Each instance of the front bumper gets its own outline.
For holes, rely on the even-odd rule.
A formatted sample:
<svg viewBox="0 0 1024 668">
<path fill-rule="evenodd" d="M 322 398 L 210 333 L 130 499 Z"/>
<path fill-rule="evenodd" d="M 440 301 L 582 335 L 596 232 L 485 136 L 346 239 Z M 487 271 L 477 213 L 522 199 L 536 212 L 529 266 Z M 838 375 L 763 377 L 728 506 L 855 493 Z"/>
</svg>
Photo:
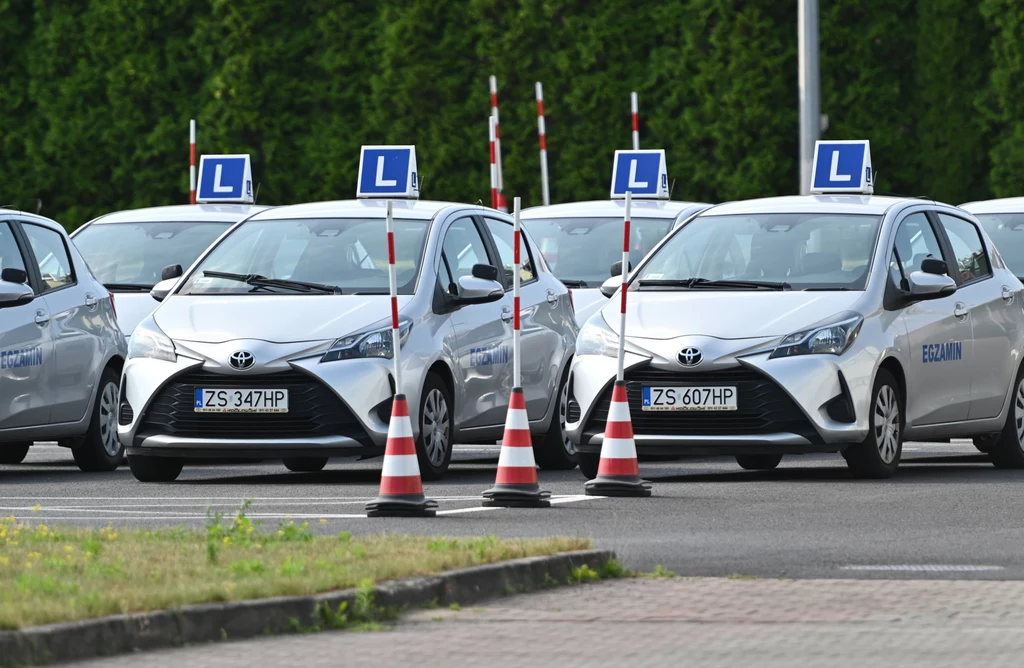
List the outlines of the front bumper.
<svg viewBox="0 0 1024 668">
<path fill-rule="evenodd" d="M 873 357 L 863 350 L 842 356 L 816 355 L 769 360 L 767 352 L 737 355 L 736 351 L 722 352 L 729 342 L 699 336 L 665 346 L 674 351 L 693 344 L 707 352 L 721 352 L 696 370 L 688 369 L 667 356 L 627 353 L 625 377 L 637 455 L 682 455 L 795 454 L 839 451 L 866 438 L 868 427 L 868 408 L 874 368 Z M 600 450 L 616 369 L 616 359 L 604 356 L 578 356 L 573 364 L 567 429 L 570 438 L 582 452 L 596 453 Z M 737 411 L 707 411 L 651 412 L 642 410 L 642 386 L 663 385 L 737 386 L 739 406 Z"/>
</svg>

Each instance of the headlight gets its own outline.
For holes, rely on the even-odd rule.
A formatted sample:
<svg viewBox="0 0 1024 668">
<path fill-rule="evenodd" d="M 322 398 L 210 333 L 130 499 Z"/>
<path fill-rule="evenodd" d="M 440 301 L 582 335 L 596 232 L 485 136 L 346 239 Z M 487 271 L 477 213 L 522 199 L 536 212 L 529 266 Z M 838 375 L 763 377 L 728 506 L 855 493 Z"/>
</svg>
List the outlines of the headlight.
<svg viewBox="0 0 1024 668">
<path fill-rule="evenodd" d="M 791 334 L 784 338 L 770 356 L 770 359 L 800 355 L 813 354 L 826 354 L 841 355 L 852 345 L 860 331 L 863 321 L 863 315 L 848 312 L 841 315 L 839 319 L 833 323 L 819 326 Z"/>
<path fill-rule="evenodd" d="M 131 335 L 128 346 L 128 358 L 149 358 L 172 362 L 177 362 L 177 357 L 173 343 L 159 328 L 151 316 L 141 322 Z"/>
<path fill-rule="evenodd" d="M 367 328 L 336 340 L 320 360 L 322 362 L 361 358 L 393 358 L 393 350 L 392 329 L 388 318 L 386 327 L 379 323 Z M 408 339 L 412 325 L 412 320 L 408 318 L 400 318 L 399 324 L 400 346 L 403 347 Z"/>
<path fill-rule="evenodd" d="M 611 357 L 617 357 L 618 353 L 619 336 L 608 328 L 602 316 L 599 315 L 586 323 L 579 333 L 576 345 L 576 355 L 603 355 Z"/>
</svg>

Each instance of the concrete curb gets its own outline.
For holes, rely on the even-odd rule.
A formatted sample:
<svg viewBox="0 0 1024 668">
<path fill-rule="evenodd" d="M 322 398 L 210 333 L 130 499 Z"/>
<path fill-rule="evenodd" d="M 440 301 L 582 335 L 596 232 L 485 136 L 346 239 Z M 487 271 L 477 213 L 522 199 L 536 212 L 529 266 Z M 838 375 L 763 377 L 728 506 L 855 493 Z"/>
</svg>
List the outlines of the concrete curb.
<svg viewBox="0 0 1024 668">
<path fill-rule="evenodd" d="M 18 631 L 0 632 L 0 666 L 31 665 L 71 661 L 141 651 L 291 632 L 297 624 L 308 627 L 314 624 L 317 607 L 325 603 L 335 609 L 345 600 L 352 606 L 357 590 L 351 589 L 310 596 L 282 597 L 237 602 L 193 605 L 176 610 L 113 616 L 98 619 L 41 626 Z M 594 569 L 614 558 L 614 551 L 588 550 L 521 559 L 455 570 L 438 575 L 385 583 L 375 587 L 376 604 L 382 606 L 411 607 L 436 601 L 440 606 L 455 603 L 466 605 L 486 599 L 546 587 L 552 580 L 563 584 L 573 570 L 585 564 Z"/>
</svg>

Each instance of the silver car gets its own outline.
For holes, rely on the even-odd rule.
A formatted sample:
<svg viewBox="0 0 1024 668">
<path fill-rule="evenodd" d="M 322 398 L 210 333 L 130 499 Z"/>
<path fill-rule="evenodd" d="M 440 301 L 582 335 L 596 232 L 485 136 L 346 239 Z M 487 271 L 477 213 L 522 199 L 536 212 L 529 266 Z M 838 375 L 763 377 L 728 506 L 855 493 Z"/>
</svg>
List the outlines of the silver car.
<svg viewBox="0 0 1024 668">
<path fill-rule="evenodd" d="M 116 435 L 116 412 L 120 375 L 126 353 L 126 342 L 116 322 L 113 298 L 95 277 L 60 225 L 47 218 L 0 208 L 0 464 L 21 463 L 34 441 L 56 440 L 60 446 L 71 448 L 76 463 L 84 471 L 112 471 L 123 461 L 124 451 Z"/>
<path fill-rule="evenodd" d="M 116 212 L 97 217 L 71 234 L 71 238 L 96 276 L 110 292 L 117 295 L 118 322 L 127 338 L 136 326 L 159 305 L 149 294 L 158 281 L 179 276 L 222 234 L 242 219 L 268 207 L 240 204 L 200 204 L 195 205 L 154 207 Z"/>
<path fill-rule="evenodd" d="M 621 260 L 624 211 L 624 200 L 598 200 L 528 208 L 521 212 L 522 225 L 530 231 L 551 270 L 570 290 L 577 316 L 577 322 L 581 325 L 604 304 L 605 300 L 598 288 L 609 276 L 610 267 Z M 636 266 L 645 255 L 673 229 L 693 215 L 707 208 L 711 204 L 665 200 L 637 200 L 632 202 L 630 264 Z"/>
<path fill-rule="evenodd" d="M 961 205 L 961 208 L 973 214 L 979 221 L 994 243 L 998 252 L 1002 255 L 1010 269 L 1020 278 L 1024 278 L 1024 197 L 1015 197 L 973 202 Z"/>
<path fill-rule="evenodd" d="M 173 480 L 188 457 L 279 458 L 293 471 L 319 471 L 331 456 L 375 456 L 383 454 L 394 391 L 384 201 L 352 200 L 280 207 L 252 215 L 220 239 L 182 278 L 158 284 L 153 293 L 164 302 L 138 326 L 130 341 L 118 430 L 134 474 L 142 481 Z M 395 202 L 395 235 L 403 350 L 403 392 L 408 396 L 422 475 L 429 480 L 441 477 L 449 466 L 454 442 L 493 442 L 501 437 L 511 386 L 513 228 L 511 216 L 481 207 L 440 202 Z M 577 331 L 566 288 L 545 268 L 527 234 L 522 281 L 522 374 L 538 464 L 546 468 L 567 469 L 577 465 L 564 431 L 565 385 Z"/>
<path fill-rule="evenodd" d="M 1024 378 L 1020 359 L 1024 344 L 1024 299 L 1021 282 L 1010 272 L 976 218 L 959 208 L 925 200 L 853 195 L 822 195 L 776 198 L 721 204 L 701 213 L 669 236 L 629 275 L 625 377 L 639 455 L 733 454 L 744 469 L 774 469 L 784 455 L 840 451 L 855 474 L 866 477 L 890 477 L 899 463 L 904 439 L 943 440 L 958 436 L 987 439 L 996 466 L 1024 468 Z M 582 327 L 572 368 L 568 431 L 580 451 L 580 467 L 587 476 L 594 476 L 616 368 L 620 313 L 616 298 Z M 616 278 L 602 288 L 608 296 L 617 290 Z M 833 158 L 831 176 L 843 175 Z"/>
</svg>

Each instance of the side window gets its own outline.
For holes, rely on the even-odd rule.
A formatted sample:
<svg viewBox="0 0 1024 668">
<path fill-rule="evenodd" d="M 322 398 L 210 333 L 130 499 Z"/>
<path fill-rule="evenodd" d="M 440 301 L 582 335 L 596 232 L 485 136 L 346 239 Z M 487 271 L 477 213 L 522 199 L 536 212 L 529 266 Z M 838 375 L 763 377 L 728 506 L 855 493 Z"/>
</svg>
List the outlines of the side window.
<svg viewBox="0 0 1024 668">
<path fill-rule="evenodd" d="M 943 259 L 938 239 L 925 213 L 914 213 L 905 218 L 897 231 L 895 243 L 895 250 L 901 264 L 904 276 L 908 276 L 912 272 L 920 270 L 922 261 L 929 257 Z"/>
<path fill-rule="evenodd" d="M 56 231 L 37 225 L 25 223 L 22 227 L 28 238 L 40 272 L 45 292 L 51 291 L 75 283 L 75 278 L 70 257 L 62 235 Z"/>
<path fill-rule="evenodd" d="M 443 256 L 442 264 L 446 263 L 455 283 L 461 278 L 472 274 L 472 269 L 475 264 L 490 264 L 485 244 L 472 218 L 461 218 L 452 223 L 446 232 L 442 247 Z"/>
<path fill-rule="evenodd" d="M 9 223 L 4 223 L 0 222 L 0 272 L 9 268 L 17 269 L 25 271 L 26 267 L 12 229 Z"/>
<path fill-rule="evenodd" d="M 992 270 L 979 232 L 976 226 L 970 222 L 956 217 L 940 213 L 939 218 L 953 249 L 962 283 L 991 276 Z"/>
<path fill-rule="evenodd" d="M 485 218 L 485 222 L 498 250 L 504 270 L 507 285 L 511 285 L 513 279 L 514 263 L 514 230 L 512 225 L 495 219 Z M 534 280 L 536 277 L 529 245 L 524 235 L 521 235 L 521 265 L 520 278 L 521 284 Z"/>
</svg>

